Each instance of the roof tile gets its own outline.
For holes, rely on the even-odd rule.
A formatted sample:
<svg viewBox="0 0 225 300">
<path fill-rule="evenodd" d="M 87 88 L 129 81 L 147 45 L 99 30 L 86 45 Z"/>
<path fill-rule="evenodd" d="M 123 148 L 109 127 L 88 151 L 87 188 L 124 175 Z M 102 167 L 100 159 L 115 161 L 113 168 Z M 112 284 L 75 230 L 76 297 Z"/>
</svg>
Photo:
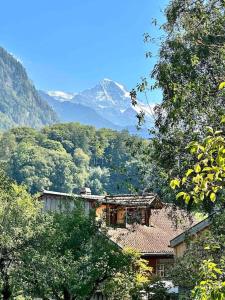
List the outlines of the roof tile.
<svg viewBox="0 0 225 300">
<path fill-rule="evenodd" d="M 173 254 L 173 250 L 170 246 L 170 240 L 191 226 L 192 222 L 187 216 L 183 215 L 182 211 L 176 210 L 176 214 L 183 224 L 175 224 L 178 222 L 172 214 L 171 208 L 166 207 L 159 210 L 152 210 L 151 221 L 151 226 L 141 225 L 128 225 L 127 228 L 115 228 L 117 229 L 110 228 L 108 232 L 110 239 L 118 244 L 121 248 L 127 247 L 131 247 L 137 250 L 143 254 Z"/>
</svg>

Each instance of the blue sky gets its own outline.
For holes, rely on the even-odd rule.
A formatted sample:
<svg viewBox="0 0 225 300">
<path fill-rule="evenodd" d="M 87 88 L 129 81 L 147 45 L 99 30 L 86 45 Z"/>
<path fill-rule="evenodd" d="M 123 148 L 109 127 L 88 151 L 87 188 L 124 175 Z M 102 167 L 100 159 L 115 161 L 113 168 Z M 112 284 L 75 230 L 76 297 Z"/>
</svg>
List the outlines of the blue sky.
<svg viewBox="0 0 225 300">
<path fill-rule="evenodd" d="M 0 35 L 0 45 L 19 58 L 27 70 L 29 76 L 33 81 L 37 88 L 47 90 L 62 90 L 70 92 L 76 92 L 92 86 L 103 78 L 110 78 L 124 84 L 129 89 L 136 85 L 141 76 L 148 74 L 155 60 L 146 60 L 144 55 L 146 47 L 143 42 L 143 33 L 148 32 L 153 35 L 159 34 L 155 27 L 150 24 L 153 17 L 163 21 L 163 15 L 161 11 L 166 7 L 168 0 L 62 0 L 40 0 L 36 1 L 26 0 L 8 0 L 1 2 Z"/>
</svg>

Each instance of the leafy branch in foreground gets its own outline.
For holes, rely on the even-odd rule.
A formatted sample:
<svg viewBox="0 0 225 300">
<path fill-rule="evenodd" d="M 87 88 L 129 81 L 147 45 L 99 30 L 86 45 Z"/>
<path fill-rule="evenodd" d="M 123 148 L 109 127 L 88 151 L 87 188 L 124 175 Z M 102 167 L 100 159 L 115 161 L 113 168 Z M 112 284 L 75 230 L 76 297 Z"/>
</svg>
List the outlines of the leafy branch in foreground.
<svg viewBox="0 0 225 300">
<path fill-rule="evenodd" d="M 192 157 L 192 161 L 185 173 L 185 175 L 180 178 L 174 178 L 170 183 L 171 189 L 180 189 L 176 196 L 177 199 L 182 198 L 188 205 L 190 202 L 198 205 L 205 201 L 205 202 L 209 201 L 212 203 L 223 205 L 223 201 L 221 195 L 225 192 L 223 191 L 225 184 L 225 137 L 222 130 L 215 131 L 212 127 L 207 127 L 208 134 L 201 143 L 193 140 L 187 147 Z M 221 120 L 221 124 L 225 123 L 225 115 Z"/>
<path fill-rule="evenodd" d="M 225 282 L 223 276 L 223 271 L 217 265 L 217 264 L 210 260 L 204 260 L 202 263 L 200 270 L 200 275 L 202 279 L 201 282 L 192 290 L 193 299 L 198 300 L 221 300 L 225 299 Z"/>
</svg>

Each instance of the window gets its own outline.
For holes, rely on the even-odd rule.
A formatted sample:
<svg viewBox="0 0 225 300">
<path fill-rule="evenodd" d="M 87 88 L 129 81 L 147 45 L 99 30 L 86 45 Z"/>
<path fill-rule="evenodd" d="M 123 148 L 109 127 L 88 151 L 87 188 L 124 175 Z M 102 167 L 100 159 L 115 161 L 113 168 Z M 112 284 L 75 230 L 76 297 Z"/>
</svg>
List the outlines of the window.
<svg viewBox="0 0 225 300">
<path fill-rule="evenodd" d="M 160 277 L 165 277 L 165 265 L 163 264 L 158 264 L 156 268 L 156 274 Z"/>
<path fill-rule="evenodd" d="M 138 224 L 142 224 L 143 214 L 142 216 L 142 211 L 138 208 L 127 208 L 126 213 L 126 220 L 127 224 L 132 224 L 136 223 Z"/>
</svg>

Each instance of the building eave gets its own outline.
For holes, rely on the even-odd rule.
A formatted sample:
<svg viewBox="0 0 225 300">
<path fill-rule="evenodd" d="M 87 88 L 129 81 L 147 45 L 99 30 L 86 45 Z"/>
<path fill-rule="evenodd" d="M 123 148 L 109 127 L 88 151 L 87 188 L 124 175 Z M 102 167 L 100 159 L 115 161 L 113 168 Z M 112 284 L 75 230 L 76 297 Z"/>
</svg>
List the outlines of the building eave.
<svg viewBox="0 0 225 300">
<path fill-rule="evenodd" d="M 174 247 L 180 244 L 185 241 L 185 239 L 189 236 L 195 235 L 196 234 L 201 231 L 205 229 L 212 223 L 212 214 L 208 217 L 205 219 L 194 225 L 190 228 L 174 238 L 170 241 L 170 246 L 173 247 Z"/>
<path fill-rule="evenodd" d="M 40 197 L 42 197 L 46 195 L 58 196 L 62 197 L 71 198 L 75 198 L 85 200 L 91 200 L 91 201 L 95 200 L 99 201 L 103 199 L 104 197 L 105 196 L 93 195 L 77 194 L 69 193 L 65 193 L 53 191 L 45 190 L 41 192 Z"/>
<path fill-rule="evenodd" d="M 142 254 L 140 255 L 144 257 L 147 256 L 167 256 L 174 257 L 174 253 L 170 252 L 139 252 Z"/>
</svg>

